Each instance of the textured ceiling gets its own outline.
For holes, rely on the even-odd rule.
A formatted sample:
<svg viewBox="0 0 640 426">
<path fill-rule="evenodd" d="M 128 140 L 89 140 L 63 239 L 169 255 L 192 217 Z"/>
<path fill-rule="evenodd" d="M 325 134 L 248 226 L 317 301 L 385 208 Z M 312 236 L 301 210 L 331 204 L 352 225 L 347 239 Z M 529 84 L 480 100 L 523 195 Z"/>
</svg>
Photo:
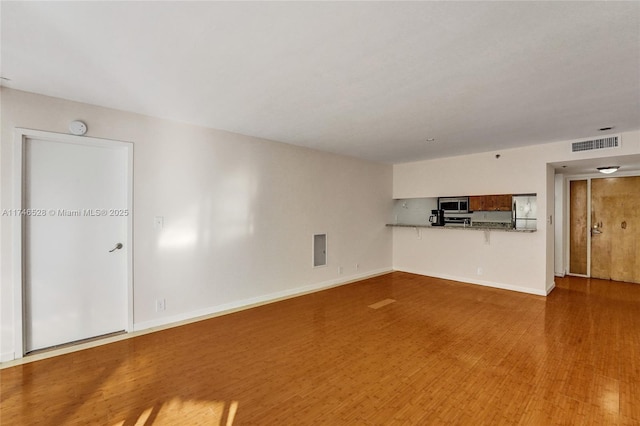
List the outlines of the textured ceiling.
<svg viewBox="0 0 640 426">
<path fill-rule="evenodd" d="M 8 87 L 216 128 L 381 162 L 396 163 L 602 135 L 598 128 L 614 125 L 613 133 L 640 129 L 640 2 L 145 2 L 1 2 L 1 72 Z"/>
</svg>

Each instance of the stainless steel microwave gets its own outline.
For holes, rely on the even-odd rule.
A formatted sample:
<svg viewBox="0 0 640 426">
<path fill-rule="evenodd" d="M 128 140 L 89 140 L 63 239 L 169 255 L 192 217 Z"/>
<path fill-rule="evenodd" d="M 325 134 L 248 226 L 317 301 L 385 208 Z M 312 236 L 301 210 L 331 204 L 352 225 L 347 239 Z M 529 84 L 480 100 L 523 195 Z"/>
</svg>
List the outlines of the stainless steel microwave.
<svg viewBox="0 0 640 426">
<path fill-rule="evenodd" d="M 469 197 L 443 197 L 438 199 L 438 209 L 442 210 L 446 213 L 469 213 Z"/>
</svg>

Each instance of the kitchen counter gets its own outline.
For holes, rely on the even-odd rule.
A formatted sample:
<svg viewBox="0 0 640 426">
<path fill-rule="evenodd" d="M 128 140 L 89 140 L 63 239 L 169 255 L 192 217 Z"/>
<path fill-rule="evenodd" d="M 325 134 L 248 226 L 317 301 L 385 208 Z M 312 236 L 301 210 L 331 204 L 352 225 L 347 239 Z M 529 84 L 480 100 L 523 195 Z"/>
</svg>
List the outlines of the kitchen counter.
<svg viewBox="0 0 640 426">
<path fill-rule="evenodd" d="M 435 226 L 431 226 L 431 224 L 386 224 L 386 226 L 391 227 L 425 228 L 434 229 L 460 230 L 485 231 L 511 232 L 526 233 L 532 233 L 538 231 L 535 229 L 514 229 L 510 227 L 506 227 L 502 226 L 499 227 L 495 226 L 469 226 L 455 225 Z"/>
</svg>

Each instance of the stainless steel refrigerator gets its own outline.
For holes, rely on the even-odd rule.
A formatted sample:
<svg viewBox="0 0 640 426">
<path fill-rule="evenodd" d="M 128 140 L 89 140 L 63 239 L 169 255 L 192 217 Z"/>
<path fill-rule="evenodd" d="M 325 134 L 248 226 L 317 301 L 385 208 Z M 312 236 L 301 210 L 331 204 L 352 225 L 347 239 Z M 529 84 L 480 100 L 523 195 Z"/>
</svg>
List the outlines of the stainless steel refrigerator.
<svg viewBox="0 0 640 426">
<path fill-rule="evenodd" d="M 512 221 L 515 229 L 524 230 L 537 230 L 537 208 L 536 195 L 517 195 L 512 197 Z"/>
</svg>

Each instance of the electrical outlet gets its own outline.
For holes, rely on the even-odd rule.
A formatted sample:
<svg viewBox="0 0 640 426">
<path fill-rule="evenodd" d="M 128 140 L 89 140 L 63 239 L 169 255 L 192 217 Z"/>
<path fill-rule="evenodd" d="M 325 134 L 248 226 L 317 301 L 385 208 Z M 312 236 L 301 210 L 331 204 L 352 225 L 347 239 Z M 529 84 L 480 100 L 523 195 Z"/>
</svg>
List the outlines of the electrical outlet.
<svg viewBox="0 0 640 426">
<path fill-rule="evenodd" d="M 357 262 L 355 266 L 356 267 L 356 271 L 358 271 L 360 267 L 360 266 Z"/>
<path fill-rule="evenodd" d="M 166 299 L 162 298 L 164 299 L 157 299 L 156 302 L 156 312 L 166 311 Z"/>
<path fill-rule="evenodd" d="M 483 275 L 483 269 L 482 267 L 478 267 L 477 270 L 477 275 Z"/>
<path fill-rule="evenodd" d="M 341 274 L 339 275 L 343 274 L 343 268 L 341 265 L 338 269 L 338 274 Z"/>
</svg>

